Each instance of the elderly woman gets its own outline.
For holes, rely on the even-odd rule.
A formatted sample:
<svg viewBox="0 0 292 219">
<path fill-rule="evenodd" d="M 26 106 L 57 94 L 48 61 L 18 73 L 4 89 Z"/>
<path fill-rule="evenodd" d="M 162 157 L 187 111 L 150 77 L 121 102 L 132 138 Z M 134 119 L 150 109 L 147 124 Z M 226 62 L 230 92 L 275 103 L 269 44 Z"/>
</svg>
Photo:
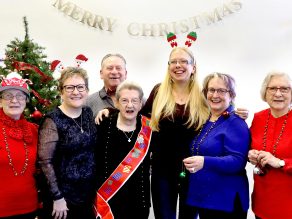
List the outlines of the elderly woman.
<svg viewBox="0 0 292 219">
<path fill-rule="evenodd" d="M 291 80 L 287 74 L 278 72 L 272 72 L 266 76 L 263 82 L 261 92 L 261 96 L 264 101 L 268 103 L 269 108 L 255 114 L 251 127 L 251 134 L 252 138 L 251 149 L 248 156 L 250 162 L 256 166 L 254 170 L 254 188 L 252 196 L 252 208 L 257 218 L 266 219 L 270 219 L 281 218 L 285 219 L 292 218 L 292 212 L 291 208 L 292 204 L 292 152 L 291 148 L 292 144 L 292 138 L 291 134 L 292 124 L 292 115 L 290 112 L 290 107 L 292 99 L 291 86 Z"/>
<path fill-rule="evenodd" d="M 84 218 L 88 219 L 95 218 L 92 206 L 95 195 L 96 183 L 95 147 L 96 143 L 96 130 L 91 109 L 83 106 L 85 100 L 88 94 L 88 79 L 85 69 L 68 67 L 61 72 L 61 76 L 59 80 L 59 88 L 62 100 L 62 104 L 57 108 L 46 116 L 44 121 L 40 127 L 39 134 L 39 143 L 38 148 L 39 162 L 42 169 L 47 180 L 49 188 L 49 194 L 44 201 L 44 218 L 52 218 L 52 214 L 55 218 L 62 219 L 77 219 Z"/>
<path fill-rule="evenodd" d="M 2 78 L 2 82 L 0 86 L 0 90 L 1 94 L 0 99 L 1 106 L 0 113 L 0 143 L 0 173 L 1 177 L 0 184 L 0 218 L 23 219 L 31 219 L 35 218 L 38 204 L 37 195 L 37 190 L 34 175 L 36 171 L 35 164 L 36 160 L 37 140 L 37 126 L 27 121 L 22 114 L 26 106 L 26 103 L 29 99 L 29 88 L 25 79 L 22 79 L 20 75 L 16 73 L 9 73 L 6 78 Z"/>
<path fill-rule="evenodd" d="M 238 117 L 234 111 L 235 85 L 235 81 L 230 75 L 219 73 L 215 73 L 207 76 L 203 83 L 203 93 L 206 98 L 211 111 L 209 119 L 202 127 L 190 145 L 191 157 L 184 159 L 184 163 L 187 170 L 191 173 L 189 177 L 189 188 L 187 198 L 187 204 L 190 205 L 188 218 L 194 218 L 195 213 L 198 212 L 201 219 L 219 218 L 226 219 L 243 219 L 247 217 L 247 212 L 249 205 L 249 200 L 248 181 L 245 169 L 250 140 L 249 130 L 245 121 Z"/>
<path fill-rule="evenodd" d="M 99 175 L 98 182 L 99 187 L 98 192 L 98 203 L 97 208 L 98 214 L 104 218 L 104 215 L 110 215 L 116 219 L 148 219 L 150 206 L 150 173 L 149 175 L 150 164 L 149 145 L 152 132 L 149 126 L 149 119 L 139 114 L 142 106 L 143 92 L 141 87 L 134 82 L 124 81 L 117 87 L 116 94 L 117 103 L 116 104 L 118 111 L 112 111 L 111 115 L 103 120 L 97 128 L 100 137 L 97 145 L 98 167 L 97 165 Z"/>
</svg>

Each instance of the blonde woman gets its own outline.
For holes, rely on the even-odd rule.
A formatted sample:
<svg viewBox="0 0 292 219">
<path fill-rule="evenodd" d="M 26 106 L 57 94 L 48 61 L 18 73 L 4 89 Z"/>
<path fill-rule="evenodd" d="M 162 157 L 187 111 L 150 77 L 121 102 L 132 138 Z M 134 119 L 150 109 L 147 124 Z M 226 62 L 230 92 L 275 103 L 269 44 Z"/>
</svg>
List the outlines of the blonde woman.
<svg viewBox="0 0 292 219">
<path fill-rule="evenodd" d="M 195 132 L 208 118 L 210 112 L 202 93 L 197 80 L 195 59 L 191 51 L 184 47 L 177 47 L 172 50 L 169 57 L 167 73 L 164 80 L 161 84 L 155 86 L 146 102 L 142 112 L 145 115 L 151 116 L 151 121 L 150 125 L 153 130 L 152 146 L 153 150 L 152 159 L 152 176 L 151 180 L 153 205 L 155 218 L 172 219 L 176 219 L 176 208 L 178 195 L 180 194 L 180 210 L 184 205 L 184 194 L 180 192 L 183 183 L 188 180 L 179 178 L 185 172 L 182 160 L 189 155 L 189 151 L 188 146 Z M 182 213 L 179 218 L 183 218 Z"/>
</svg>

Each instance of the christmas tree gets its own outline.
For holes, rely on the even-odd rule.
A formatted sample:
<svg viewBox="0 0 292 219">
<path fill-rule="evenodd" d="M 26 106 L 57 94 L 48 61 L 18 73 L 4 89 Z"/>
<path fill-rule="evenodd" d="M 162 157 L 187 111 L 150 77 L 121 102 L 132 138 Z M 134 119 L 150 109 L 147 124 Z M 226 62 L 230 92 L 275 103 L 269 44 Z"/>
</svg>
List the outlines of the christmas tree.
<svg viewBox="0 0 292 219">
<path fill-rule="evenodd" d="M 28 105 L 24 112 L 25 116 L 28 120 L 32 122 L 39 123 L 43 115 L 50 111 L 55 107 L 60 104 L 60 99 L 58 95 L 57 86 L 57 81 L 53 79 L 52 74 L 50 70 L 50 63 L 45 60 L 47 56 L 43 54 L 44 47 L 39 46 L 38 44 L 33 42 L 29 37 L 28 30 L 28 24 L 25 16 L 24 18 L 25 36 L 23 41 L 16 39 L 10 42 L 5 50 L 4 66 L 0 67 L 0 75 L 6 75 L 12 72 L 17 72 L 24 78 L 29 79 L 32 83 L 29 85 L 31 89 L 31 95 L 30 102 L 26 104 Z"/>
</svg>

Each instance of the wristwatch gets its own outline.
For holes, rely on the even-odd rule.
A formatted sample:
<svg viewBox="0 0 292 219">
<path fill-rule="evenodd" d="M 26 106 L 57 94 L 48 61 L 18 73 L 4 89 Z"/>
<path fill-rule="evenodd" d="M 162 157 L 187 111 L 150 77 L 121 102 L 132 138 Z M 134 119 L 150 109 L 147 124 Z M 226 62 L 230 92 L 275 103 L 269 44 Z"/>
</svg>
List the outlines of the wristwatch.
<svg viewBox="0 0 292 219">
<path fill-rule="evenodd" d="M 280 160 L 279 163 L 280 168 L 283 168 L 285 165 L 285 161 L 284 160 Z"/>
</svg>

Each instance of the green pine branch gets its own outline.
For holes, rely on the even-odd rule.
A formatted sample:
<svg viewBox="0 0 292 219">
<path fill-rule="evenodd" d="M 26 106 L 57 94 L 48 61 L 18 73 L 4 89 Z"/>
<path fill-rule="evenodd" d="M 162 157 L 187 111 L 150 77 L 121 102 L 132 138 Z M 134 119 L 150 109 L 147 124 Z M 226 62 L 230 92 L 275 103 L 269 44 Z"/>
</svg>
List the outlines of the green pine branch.
<svg viewBox="0 0 292 219">
<path fill-rule="evenodd" d="M 37 67 L 46 75 L 52 77 L 52 73 L 50 70 L 50 63 L 45 59 L 48 57 L 44 53 L 45 48 L 32 41 L 29 36 L 28 27 L 28 22 L 25 16 L 23 19 L 24 24 L 25 34 L 24 40 L 20 40 L 16 38 L 9 43 L 5 49 L 5 53 L 6 57 L 4 63 L 6 67 L 0 67 L 0 75 L 6 75 L 13 71 L 15 71 L 14 67 L 15 62 L 24 62 Z M 27 78 L 33 83 L 30 87 L 38 93 L 40 97 L 44 100 L 48 100 L 52 103 L 48 106 L 45 106 L 45 104 L 41 103 L 37 97 L 31 94 L 31 101 L 28 103 L 24 113 L 27 119 L 33 122 L 38 123 L 40 122 L 40 119 L 36 119 L 30 116 L 35 112 L 35 108 L 43 114 L 45 114 L 60 104 L 60 99 L 58 95 L 57 86 L 57 81 L 53 79 L 48 81 L 44 82 L 42 77 L 38 73 L 33 70 L 21 70 L 17 72 L 24 78 Z"/>
</svg>

